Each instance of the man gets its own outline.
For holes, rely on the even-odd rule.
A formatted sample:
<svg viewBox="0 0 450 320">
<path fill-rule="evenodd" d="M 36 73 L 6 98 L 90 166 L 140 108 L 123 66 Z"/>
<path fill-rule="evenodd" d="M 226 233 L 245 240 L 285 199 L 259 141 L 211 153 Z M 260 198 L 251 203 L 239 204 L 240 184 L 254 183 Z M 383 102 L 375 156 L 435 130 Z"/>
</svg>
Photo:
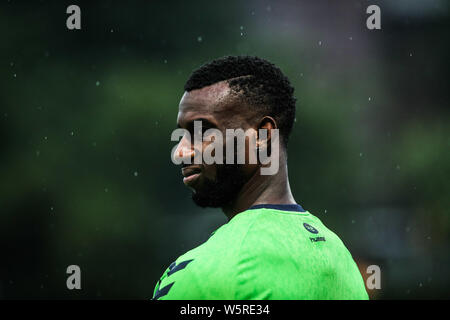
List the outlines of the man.
<svg viewBox="0 0 450 320">
<path fill-rule="evenodd" d="M 192 74 L 185 85 L 185 92 L 179 104 L 178 127 L 186 132 L 175 149 L 172 157 L 182 163 L 183 182 L 192 189 L 194 202 L 201 207 L 220 207 L 228 218 L 228 222 L 216 230 L 206 242 L 181 256 L 167 268 L 155 287 L 153 299 L 350 299 L 368 299 L 361 275 L 352 257 L 340 239 L 317 218 L 297 204 L 290 190 L 287 166 L 287 146 L 295 115 L 295 100 L 290 82 L 276 66 L 265 60 L 255 57 L 234 57 L 230 56 L 215 60 L 202 66 Z M 199 143 L 193 140 L 196 120 L 201 122 L 202 130 L 214 129 L 226 136 L 226 129 L 241 129 L 255 134 L 245 137 L 245 163 L 210 163 L 194 161 L 216 139 L 205 139 Z M 261 163 L 259 157 L 255 164 L 248 162 L 250 153 L 260 149 L 272 154 L 272 161 L 278 161 L 278 170 L 272 174 L 261 174 L 261 169 L 270 165 Z M 278 131 L 280 144 L 275 155 L 272 146 Z M 224 149 L 236 142 L 234 138 L 224 140 Z M 253 137 L 255 144 L 250 143 Z"/>
</svg>

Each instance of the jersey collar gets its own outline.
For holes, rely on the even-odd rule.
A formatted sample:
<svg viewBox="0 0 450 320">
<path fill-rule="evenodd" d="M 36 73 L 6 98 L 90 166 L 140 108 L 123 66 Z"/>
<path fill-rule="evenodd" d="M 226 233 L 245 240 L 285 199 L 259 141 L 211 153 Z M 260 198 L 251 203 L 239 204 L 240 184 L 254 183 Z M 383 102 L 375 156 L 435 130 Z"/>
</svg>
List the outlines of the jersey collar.
<svg viewBox="0 0 450 320">
<path fill-rule="evenodd" d="M 306 211 L 298 204 L 259 204 L 251 207 L 247 210 L 258 209 L 262 209 L 262 208 L 278 210 L 283 211 L 287 211 L 304 212 Z"/>
</svg>

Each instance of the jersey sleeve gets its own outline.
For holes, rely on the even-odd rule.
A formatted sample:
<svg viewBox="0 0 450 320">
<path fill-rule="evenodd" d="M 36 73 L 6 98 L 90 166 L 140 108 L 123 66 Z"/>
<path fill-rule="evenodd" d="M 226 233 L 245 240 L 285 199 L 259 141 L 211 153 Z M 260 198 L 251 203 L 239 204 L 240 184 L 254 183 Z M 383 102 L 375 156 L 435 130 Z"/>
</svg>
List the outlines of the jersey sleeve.
<svg viewBox="0 0 450 320">
<path fill-rule="evenodd" d="M 154 300 L 223 300 L 234 299 L 234 289 L 233 280 L 227 269 L 219 266 L 214 269 L 211 268 L 211 264 L 202 265 L 202 259 L 196 260 L 197 259 L 187 260 L 180 259 L 170 266 L 155 286 L 153 297 Z"/>
<path fill-rule="evenodd" d="M 236 232 L 227 226 L 224 228 L 220 228 L 211 234 L 211 237 L 202 245 L 186 253 L 180 257 L 173 263 L 169 267 L 158 282 L 154 291 L 153 299 L 158 300 L 229 300 L 235 299 L 236 285 L 236 268 L 238 256 L 238 251 L 236 247 L 240 245 L 241 235 L 242 232 Z"/>
</svg>

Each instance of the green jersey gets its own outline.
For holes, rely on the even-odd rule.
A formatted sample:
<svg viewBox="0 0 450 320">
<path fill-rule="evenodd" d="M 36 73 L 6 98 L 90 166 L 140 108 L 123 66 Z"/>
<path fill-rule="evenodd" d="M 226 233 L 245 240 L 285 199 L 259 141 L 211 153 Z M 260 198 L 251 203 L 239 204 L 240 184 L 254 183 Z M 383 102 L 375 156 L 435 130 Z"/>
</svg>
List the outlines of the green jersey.
<svg viewBox="0 0 450 320">
<path fill-rule="evenodd" d="M 291 299 L 368 299 L 363 280 L 357 266 L 348 250 L 338 236 L 328 229 L 319 219 L 303 209 L 300 205 L 255 205 L 236 215 L 228 222 L 213 232 L 206 242 L 182 255 L 168 267 L 156 285 L 152 299 L 233 300 L 266 299 L 286 300 Z"/>
</svg>

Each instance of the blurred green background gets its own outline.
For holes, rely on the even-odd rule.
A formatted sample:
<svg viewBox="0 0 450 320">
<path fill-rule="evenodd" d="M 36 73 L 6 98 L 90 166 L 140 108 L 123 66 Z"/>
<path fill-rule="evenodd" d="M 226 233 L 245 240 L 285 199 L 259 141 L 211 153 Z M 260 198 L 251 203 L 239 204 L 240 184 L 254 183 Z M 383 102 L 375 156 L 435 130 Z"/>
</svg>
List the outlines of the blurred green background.
<svg viewBox="0 0 450 320">
<path fill-rule="evenodd" d="M 298 101 L 296 121 L 289 148 L 289 173 L 296 200 L 338 234 L 352 253 L 363 274 L 370 263 L 380 265 L 382 289 L 368 291 L 373 299 L 450 298 L 450 211 L 450 137 L 448 97 L 449 5 L 447 1 L 257 1 L 197 2 L 39 1 L 8 1 L 0 3 L 0 299 L 151 298 L 154 286 L 166 267 L 183 253 L 205 241 L 211 232 L 227 221 L 220 210 L 195 208 L 177 167 L 170 162 L 171 140 L 184 83 L 193 69 L 212 59 L 229 54 L 248 54 L 263 57 L 278 65 L 292 81 Z M 82 272 L 82 291 L 66 289 L 66 267 L 79 264 Z M 381 30 L 373 31 L 366 29 L 366 8 L 373 3 L 381 6 Z M 66 8 L 71 4 L 80 5 L 82 30 L 71 31 L 66 28 Z"/>
</svg>

